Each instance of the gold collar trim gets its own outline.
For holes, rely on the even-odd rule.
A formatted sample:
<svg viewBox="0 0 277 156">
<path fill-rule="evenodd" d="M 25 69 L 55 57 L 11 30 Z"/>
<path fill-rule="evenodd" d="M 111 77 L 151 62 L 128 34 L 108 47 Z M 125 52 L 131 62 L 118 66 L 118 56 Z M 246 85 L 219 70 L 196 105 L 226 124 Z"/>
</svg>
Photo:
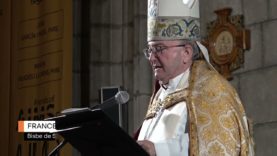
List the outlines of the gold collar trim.
<svg viewBox="0 0 277 156">
<path fill-rule="evenodd" d="M 186 100 L 188 93 L 187 89 L 185 88 L 169 94 L 168 95 L 162 102 L 160 101 L 156 98 L 154 99 L 147 112 L 146 119 L 153 118 L 161 108 L 167 109 L 182 101 L 186 101 Z"/>
</svg>

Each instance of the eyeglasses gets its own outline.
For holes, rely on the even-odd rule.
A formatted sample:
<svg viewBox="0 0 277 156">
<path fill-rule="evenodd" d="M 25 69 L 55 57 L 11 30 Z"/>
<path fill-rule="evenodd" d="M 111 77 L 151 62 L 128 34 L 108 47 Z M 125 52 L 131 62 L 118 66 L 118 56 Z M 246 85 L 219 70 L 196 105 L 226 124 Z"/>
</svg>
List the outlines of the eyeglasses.
<svg viewBox="0 0 277 156">
<path fill-rule="evenodd" d="M 155 54 L 162 53 L 164 50 L 175 47 L 182 47 L 186 45 L 184 44 L 180 45 L 168 46 L 150 46 L 144 49 L 143 48 L 143 52 L 146 58 L 149 59 L 152 53 Z"/>
</svg>

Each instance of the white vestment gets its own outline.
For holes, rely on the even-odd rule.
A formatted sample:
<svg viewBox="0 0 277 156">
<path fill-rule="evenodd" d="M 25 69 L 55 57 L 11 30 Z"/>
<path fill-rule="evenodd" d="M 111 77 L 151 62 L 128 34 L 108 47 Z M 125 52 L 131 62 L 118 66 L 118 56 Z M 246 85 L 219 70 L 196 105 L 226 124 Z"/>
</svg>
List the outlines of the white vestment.
<svg viewBox="0 0 277 156">
<path fill-rule="evenodd" d="M 187 102 L 183 101 L 178 103 L 173 106 L 166 109 L 162 109 L 152 118 L 148 119 L 144 121 L 139 135 L 138 140 L 148 140 L 154 143 L 155 148 L 157 156 L 181 156 L 179 155 L 188 156 L 189 141 L 189 137 L 187 132 L 185 132 L 186 128 L 187 116 L 187 110 L 186 103 Z M 170 80 L 167 86 L 167 90 L 161 87 L 155 96 L 159 101 L 163 101 L 167 95 L 188 87 L 189 68 L 183 73 Z"/>
</svg>

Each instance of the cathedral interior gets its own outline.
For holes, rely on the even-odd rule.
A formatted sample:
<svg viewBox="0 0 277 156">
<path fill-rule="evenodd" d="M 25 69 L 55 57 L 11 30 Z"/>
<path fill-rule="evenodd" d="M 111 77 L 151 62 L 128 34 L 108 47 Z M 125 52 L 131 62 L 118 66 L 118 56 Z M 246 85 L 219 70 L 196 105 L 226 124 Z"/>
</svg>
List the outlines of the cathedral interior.
<svg viewBox="0 0 277 156">
<path fill-rule="evenodd" d="M 72 107 L 91 107 L 97 105 L 100 101 L 100 93 L 102 88 L 120 88 L 127 91 L 130 96 L 129 103 L 123 108 L 123 118 L 124 128 L 129 135 L 132 135 L 141 125 L 144 119 L 152 93 L 154 84 L 154 80 L 151 68 L 142 51 L 147 45 L 147 0 L 72 0 L 72 7 L 72 96 L 70 99 L 72 102 Z M 241 58 L 238 68 L 230 72 L 232 79 L 228 79 L 231 84 L 237 91 L 245 109 L 247 116 L 251 119 L 252 131 L 254 137 L 255 147 L 255 152 L 257 156 L 274 156 L 277 152 L 277 80 L 277 0 L 234 0 L 230 1 L 226 0 L 200 0 L 200 14 L 201 36 L 203 40 L 208 40 L 211 27 L 213 21 L 217 20 L 218 17 L 215 11 L 220 9 L 229 8 L 232 10 L 230 16 L 240 15 L 242 20 L 240 21 L 243 28 L 249 32 L 248 47 L 242 50 Z M 2 86 L 6 82 L 1 82 L 1 98 L 8 96 Z M 6 112 L 1 110 L 1 123 L 5 119 Z M 4 58 L 1 58 L 1 70 L 5 68 Z M 5 130 L 4 136 L 7 137 L 7 131 Z"/>
</svg>

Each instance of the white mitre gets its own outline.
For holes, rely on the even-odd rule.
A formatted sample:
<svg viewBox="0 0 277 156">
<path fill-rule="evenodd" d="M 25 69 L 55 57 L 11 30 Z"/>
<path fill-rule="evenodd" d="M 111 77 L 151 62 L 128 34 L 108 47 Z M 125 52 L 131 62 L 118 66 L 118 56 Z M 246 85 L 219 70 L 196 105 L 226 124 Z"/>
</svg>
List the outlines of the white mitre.
<svg viewBox="0 0 277 156">
<path fill-rule="evenodd" d="M 148 14 L 147 41 L 171 40 L 186 40 L 195 41 L 203 54 L 207 62 L 210 64 L 209 58 L 208 51 L 206 47 L 200 43 L 201 38 L 200 31 L 200 24 L 199 17 L 200 19 L 199 4 L 199 0 L 148 0 Z"/>
</svg>

